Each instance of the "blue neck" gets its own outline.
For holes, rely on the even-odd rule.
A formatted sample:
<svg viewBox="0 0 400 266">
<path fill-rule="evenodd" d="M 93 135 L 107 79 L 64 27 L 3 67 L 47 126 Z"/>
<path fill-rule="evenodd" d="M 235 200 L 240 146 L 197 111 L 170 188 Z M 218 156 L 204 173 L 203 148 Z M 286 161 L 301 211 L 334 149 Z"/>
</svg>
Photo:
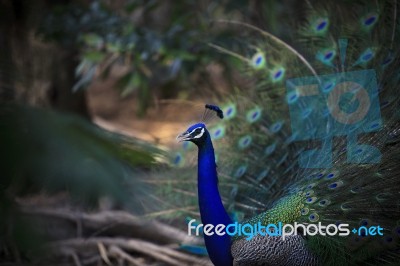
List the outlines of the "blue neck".
<svg viewBox="0 0 400 266">
<path fill-rule="evenodd" d="M 207 136 L 205 142 L 199 145 L 198 160 L 198 193 L 201 218 L 203 225 L 212 224 L 215 226 L 218 224 L 222 224 L 227 225 L 231 223 L 231 220 L 224 208 L 218 189 L 218 179 L 217 175 L 214 151 L 209 133 L 206 131 Z M 216 266 L 221 266 L 232 265 L 233 260 L 231 253 L 231 240 L 229 235 L 219 236 L 214 233 L 212 236 L 208 236 L 204 235 L 205 242 L 208 253 L 211 260 Z"/>
</svg>

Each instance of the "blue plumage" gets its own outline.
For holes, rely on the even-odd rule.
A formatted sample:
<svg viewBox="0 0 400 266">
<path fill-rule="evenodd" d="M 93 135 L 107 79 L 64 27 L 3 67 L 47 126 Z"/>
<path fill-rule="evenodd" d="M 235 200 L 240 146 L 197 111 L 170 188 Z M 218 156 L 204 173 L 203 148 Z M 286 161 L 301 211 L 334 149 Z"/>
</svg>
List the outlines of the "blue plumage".
<svg viewBox="0 0 400 266">
<path fill-rule="evenodd" d="M 218 177 L 217 175 L 214 151 L 210 135 L 204 124 L 200 123 L 197 123 L 188 128 L 185 133 L 178 136 L 181 140 L 191 141 L 198 146 L 198 188 L 199 206 L 202 224 L 211 224 L 215 226 L 219 224 L 227 225 L 232 222 L 223 205 L 218 187 Z M 220 236 L 215 234 L 211 236 L 204 235 L 204 238 L 208 253 L 212 262 L 218 266 L 232 265 L 233 260 L 231 253 L 230 237 L 228 235 Z M 219 107 L 215 106 L 206 105 L 207 108 L 212 108 L 212 110 L 220 110 Z"/>
</svg>

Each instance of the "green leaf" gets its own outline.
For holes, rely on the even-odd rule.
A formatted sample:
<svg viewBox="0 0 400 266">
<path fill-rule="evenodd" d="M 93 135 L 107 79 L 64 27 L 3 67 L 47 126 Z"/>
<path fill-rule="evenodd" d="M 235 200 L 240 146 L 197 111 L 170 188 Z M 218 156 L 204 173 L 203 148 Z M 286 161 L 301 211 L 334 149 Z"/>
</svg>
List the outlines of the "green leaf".
<svg viewBox="0 0 400 266">
<path fill-rule="evenodd" d="M 122 97 L 124 97 L 128 95 L 134 91 L 141 85 L 142 81 L 142 79 L 139 73 L 136 72 L 132 74 L 131 73 L 130 78 L 126 85 L 121 94 Z"/>
<path fill-rule="evenodd" d="M 107 43 L 106 46 L 107 51 L 113 53 L 117 53 L 122 52 L 123 49 L 121 44 L 119 42 L 116 42 L 112 43 Z M 135 46 L 131 46 L 132 48 Z"/>
<path fill-rule="evenodd" d="M 99 47 L 103 42 L 103 39 L 99 36 L 93 33 L 89 34 L 85 34 L 83 37 L 84 43 L 88 45 L 89 46 L 95 47 Z"/>
<path fill-rule="evenodd" d="M 102 61 L 105 58 L 105 54 L 99 51 L 88 51 L 83 55 L 84 59 L 89 61 L 91 62 L 98 63 Z"/>
</svg>

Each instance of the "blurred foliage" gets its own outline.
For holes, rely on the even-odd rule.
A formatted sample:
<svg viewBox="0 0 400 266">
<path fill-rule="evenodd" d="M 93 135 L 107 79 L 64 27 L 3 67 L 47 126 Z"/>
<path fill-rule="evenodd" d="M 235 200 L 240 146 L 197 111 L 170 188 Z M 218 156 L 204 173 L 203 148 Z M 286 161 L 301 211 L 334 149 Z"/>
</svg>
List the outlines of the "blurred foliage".
<svg viewBox="0 0 400 266">
<path fill-rule="evenodd" d="M 160 151 L 148 144 L 110 132 L 104 130 L 75 115 L 69 115 L 35 108 L 12 105 L 5 105 L 0 108 L 0 118 L 2 146 L 2 151 L 0 161 L 2 171 L 1 188 L 6 189 L 12 188 L 13 193 L 24 195 L 44 190 L 49 192 L 68 191 L 73 196 L 83 202 L 95 205 L 100 197 L 109 197 L 114 199 L 118 202 L 122 202 L 129 193 L 133 193 L 140 198 L 141 193 L 146 193 L 140 185 L 141 171 L 152 166 L 155 162 L 156 157 L 161 155 Z M 135 183 L 128 190 L 126 184 Z"/>
<path fill-rule="evenodd" d="M 92 2 L 89 6 L 76 5 L 58 6 L 42 23 L 40 33 L 48 39 L 57 41 L 65 46 L 77 46 L 80 50 L 80 63 L 76 70 L 76 74 L 79 79 L 73 88 L 74 91 L 87 87 L 100 73 L 100 78 L 107 78 L 112 68 L 117 65 L 123 66 L 126 70 L 116 83 L 121 92 L 121 96 L 125 96 L 135 93 L 138 97 L 138 108 L 139 114 L 143 114 L 149 105 L 152 96 L 163 97 L 185 97 L 199 86 L 193 79 L 194 74 L 198 74 L 200 81 L 212 87 L 212 83 L 203 80 L 208 79 L 205 68 L 212 62 L 217 61 L 224 66 L 224 74 L 231 75 L 229 68 L 234 67 L 230 57 L 223 56 L 214 49 L 210 48 L 207 44 L 211 42 L 226 42 L 235 34 L 220 25 L 216 27 L 212 18 L 218 18 L 239 19 L 238 10 L 246 10 L 247 3 L 240 1 L 229 1 L 220 3 L 213 1 L 163 1 L 159 0 L 145 1 L 122 1 L 117 8 L 107 1 L 97 0 Z"/>
<path fill-rule="evenodd" d="M 20 211 L 18 197 L 22 198 L 44 194 L 46 198 L 61 192 L 65 192 L 74 205 L 84 210 L 102 207 L 102 202 L 106 201 L 108 208 L 125 208 L 136 214 L 142 214 L 146 211 L 144 206 L 150 190 L 145 181 L 145 172 L 156 164 L 156 160 L 164 157 L 163 152 L 150 144 L 112 132 L 107 131 L 76 115 L 60 113 L 55 111 L 12 104 L 2 104 L 0 108 L 0 166 L 1 172 L 0 187 L 0 260 L 7 258 L 18 260 L 19 254 L 3 254 L 3 249 L 17 250 L 25 255 L 29 254 L 46 241 L 45 237 L 36 232 L 38 227 Z M 45 227 L 43 231 L 52 230 Z"/>
<path fill-rule="evenodd" d="M 127 68 L 126 73 L 119 78 L 117 85 L 123 97 L 135 92 L 139 98 L 139 112 L 143 113 L 148 106 L 152 94 L 149 90 L 166 87 L 172 82 L 177 91 L 192 87 L 189 76 L 200 68 L 204 67 L 214 59 L 215 53 L 210 52 L 206 44 L 210 39 L 211 34 L 205 34 L 209 28 L 209 22 L 201 18 L 194 1 L 189 1 L 184 4 L 166 6 L 164 1 L 125 1 L 121 9 L 117 11 L 102 1 L 93 1 L 88 7 L 75 5 L 59 6 L 43 21 L 40 31 L 47 39 L 55 40 L 66 46 L 78 46 L 81 53 L 80 63 L 76 70 L 76 75 L 80 78 L 73 88 L 74 91 L 84 88 L 94 80 L 96 73 L 100 73 L 102 78 L 107 78 L 113 66 L 121 65 Z M 168 13 L 168 17 L 160 18 L 164 13 Z M 169 7 L 168 11 L 162 10 Z"/>
</svg>

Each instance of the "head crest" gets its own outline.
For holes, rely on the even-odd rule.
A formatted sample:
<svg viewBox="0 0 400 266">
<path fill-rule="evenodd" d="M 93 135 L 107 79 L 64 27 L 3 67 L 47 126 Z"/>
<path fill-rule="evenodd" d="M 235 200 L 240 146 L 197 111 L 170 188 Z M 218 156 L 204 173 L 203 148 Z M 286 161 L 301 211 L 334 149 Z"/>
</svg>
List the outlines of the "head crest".
<svg viewBox="0 0 400 266">
<path fill-rule="evenodd" d="M 224 115 L 223 116 L 223 111 L 217 106 L 216 105 L 206 104 L 205 106 L 205 110 L 203 114 L 203 119 L 201 120 L 206 121 L 213 117 L 214 112 L 220 119 L 223 119 Z"/>
</svg>

